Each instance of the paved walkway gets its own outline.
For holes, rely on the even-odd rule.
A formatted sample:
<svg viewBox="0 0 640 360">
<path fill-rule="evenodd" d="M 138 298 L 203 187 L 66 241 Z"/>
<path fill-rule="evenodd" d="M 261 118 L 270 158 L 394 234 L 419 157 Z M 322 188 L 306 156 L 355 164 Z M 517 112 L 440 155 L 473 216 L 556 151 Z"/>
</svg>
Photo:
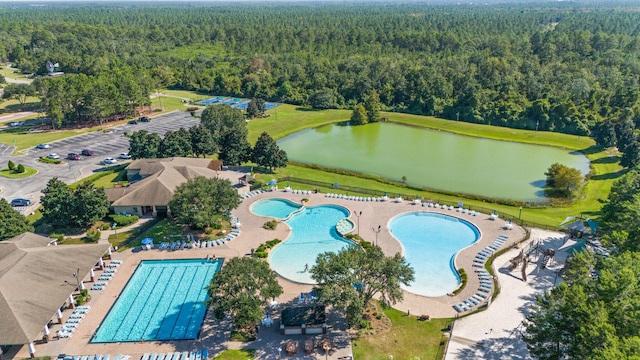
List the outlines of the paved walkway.
<svg viewBox="0 0 640 360">
<path fill-rule="evenodd" d="M 494 269 L 501 287 L 501 293 L 486 311 L 469 316 L 456 321 L 445 359 L 451 360 L 458 359 L 462 360 L 471 359 L 532 359 L 521 335 L 524 330 L 522 323 L 526 315 L 530 313 L 536 295 L 540 295 L 562 280 L 556 275 L 563 268 L 565 261 L 571 250 L 570 245 L 574 242 L 568 242 L 565 234 L 537 229 L 532 229 L 530 242 L 540 240 L 544 249 L 555 249 L 555 255 L 544 269 L 540 266 L 543 258 L 543 254 L 534 252 L 530 257 L 531 261 L 526 269 L 527 275 L 527 282 L 522 281 L 520 268 L 511 272 L 508 268 L 510 264 L 509 260 L 518 255 L 520 249 L 512 249 L 494 260 Z"/>
</svg>

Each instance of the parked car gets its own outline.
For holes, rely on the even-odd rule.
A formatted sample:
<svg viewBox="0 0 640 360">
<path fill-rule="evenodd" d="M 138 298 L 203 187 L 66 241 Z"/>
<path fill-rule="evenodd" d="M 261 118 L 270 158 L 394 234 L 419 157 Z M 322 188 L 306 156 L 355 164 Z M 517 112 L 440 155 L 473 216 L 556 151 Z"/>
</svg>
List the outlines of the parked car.
<svg viewBox="0 0 640 360">
<path fill-rule="evenodd" d="M 15 207 L 24 206 L 29 206 L 31 203 L 32 202 L 28 199 L 20 198 L 16 198 L 11 201 L 11 205 Z"/>
<path fill-rule="evenodd" d="M 130 153 L 120 153 L 119 158 L 122 159 L 131 159 L 131 155 L 128 154 Z"/>
<path fill-rule="evenodd" d="M 143 116 L 139 118 L 138 121 L 141 122 L 150 122 L 150 118 L 147 117 L 147 116 Z"/>
<path fill-rule="evenodd" d="M 117 163 L 117 160 L 111 157 L 106 157 L 108 158 L 104 158 L 103 162 L 105 163 L 103 164 L 113 164 Z"/>
<path fill-rule="evenodd" d="M 67 155 L 67 159 L 72 160 L 80 160 L 81 158 L 81 156 L 79 154 L 75 153 L 70 153 Z"/>
<path fill-rule="evenodd" d="M 81 151 L 81 155 L 87 156 L 91 156 L 95 155 L 95 152 L 88 149 L 84 149 Z"/>
<path fill-rule="evenodd" d="M 12 127 L 20 126 L 25 125 L 25 122 L 11 122 L 10 125 Z"/>
<path fill-rule="evenodd" d="M 48 144 L 38 144 L 36 147 L 39 149 L 46 149 L 50 148 L 50 145 Z"/>
<path fill-rule="evenodd" d="M 51 153 L 47 155 L 47 158 L 52 159 L 58 159 L 61 157 L 56 153 Z"/>
<path fill-rule="evenodd" d="M 135 120 L 131 120 L 127 123 L 129 124 L 133 124 L 132 125 L 138 124 L 137 120 L 133 119 Z"/>
</svg>

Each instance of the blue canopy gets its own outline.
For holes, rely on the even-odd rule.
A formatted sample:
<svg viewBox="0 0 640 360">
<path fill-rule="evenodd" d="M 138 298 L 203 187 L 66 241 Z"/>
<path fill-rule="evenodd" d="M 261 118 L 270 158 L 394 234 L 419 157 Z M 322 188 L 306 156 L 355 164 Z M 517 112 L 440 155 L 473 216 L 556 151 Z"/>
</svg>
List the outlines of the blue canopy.
<svg viewBox="0 0 640 360">
<path fill-rule="evenodd" d="M 153 243 L 153 239 L 151 238 L 145 238 L 140 242 L 144 245 L 154 244 Z"/>
<path fill-rule="evenodd" d="M 266 184 L 271 185 L 275 185 L 277 184 L 277 180 L 273 179 Z"/>
</svg>

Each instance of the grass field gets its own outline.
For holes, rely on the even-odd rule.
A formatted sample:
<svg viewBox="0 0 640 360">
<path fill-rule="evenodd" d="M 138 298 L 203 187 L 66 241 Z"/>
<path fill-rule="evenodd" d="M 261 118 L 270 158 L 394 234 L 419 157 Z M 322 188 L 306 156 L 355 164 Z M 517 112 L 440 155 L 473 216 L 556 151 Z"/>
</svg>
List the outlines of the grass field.
<svg viewBox="0 0 640 360">
<path fill-rule="evenodd" d="M 271 135 L 274 139 L 278 139 L 307 128 L 313 128 L 328 124 L 344 121 L 349 119 L 351 112 L 347 110 L 331 110 L 317 111 L 292 105 L 283 104 L 266 112 L 271 115 L 266 118 L 254 119 L 248 122 L 249 138 L 249 143 L 254 144 L 261 133 L 265 131 Z"/>
<path fill-rule="evenodd" d="M 391 327 L 388 332 L 369 337 L 363 337 L 353 341 L 352 346 L 354 358 L 360 360 L 386 360 L 391 358 L 396 359 L 436 359 L 442 336 L 442 331 L 450 323 L 451 319 L 434 319 L 427 321 L 418 321 L 416 316 L 409 316 L 405 313 L 392 308 L 385 308 L 384 313 L 391 321 Z"/>
<path fill-rule="evenodd" d="M 111 244 L 118 247 L 120 252 L 141 245 L 141 240 L 147 237 L 154 239 L 154 243 L 157 244 L 164 241 L 174 241 L 179 239 L 175 235 L 182 235 L 182 227 L 169 220 L 165 219 L 142 232 L 138 232 L 134 230 L 125 231 L 110 235 L 108 239 Z"/>
<path fill-rule="evenodd" d="M 2 74 L 5 78 L 9 78 L 25 80 L 31 80 L 26 77 L 26 74 L 22 74 L 21 72 L 14 68 L 10 68 L 5 64 L 1 64 L 0 67 L 0 74 Z"/>
</svg>

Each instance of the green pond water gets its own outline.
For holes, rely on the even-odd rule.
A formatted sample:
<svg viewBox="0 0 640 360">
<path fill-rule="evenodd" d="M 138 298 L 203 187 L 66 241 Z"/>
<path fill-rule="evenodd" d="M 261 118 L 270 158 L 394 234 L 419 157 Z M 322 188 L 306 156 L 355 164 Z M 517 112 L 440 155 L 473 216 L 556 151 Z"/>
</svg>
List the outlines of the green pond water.
<svg viewBox="0 0 640 360">
<path fill-rule="evenodd" d="M 394 180 L 401 180 L 405 175 L 408 184 L 435 189 L 500 198 L 528 201 L 544 200 L 545 173 L 550 165 L 557 162 L 578 169 L 585 175 L 589 170 L 589 161 L 584 155 L 557 148 L 470 137 L 439 131 L 418 128 L 392 123 L 376 123 L 362 126 L 330 125 L 304 130 L 279 140 L 278 145 L 286 151 L 290 160 L 379 175 Z"/>
</svg>

